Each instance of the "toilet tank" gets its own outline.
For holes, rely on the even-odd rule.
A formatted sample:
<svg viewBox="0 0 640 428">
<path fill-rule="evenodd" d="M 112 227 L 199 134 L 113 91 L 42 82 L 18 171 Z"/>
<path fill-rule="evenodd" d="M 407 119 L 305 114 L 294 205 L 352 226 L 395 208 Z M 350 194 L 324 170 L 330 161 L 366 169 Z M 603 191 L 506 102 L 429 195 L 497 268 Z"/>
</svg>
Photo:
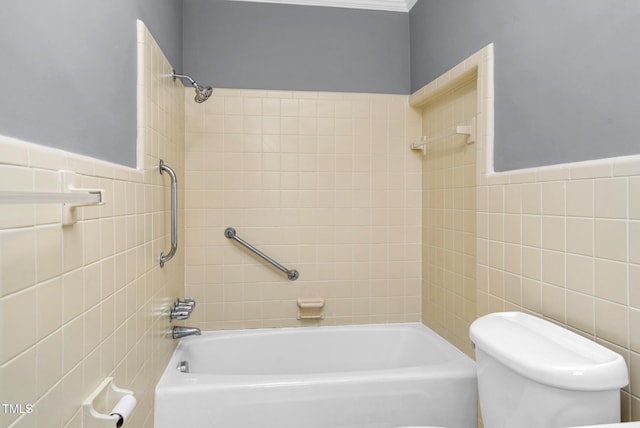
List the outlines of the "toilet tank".
<svg viewBox="0 0 640 428">
<path fill-rule="evenodd" d="M 620 355 L 594 342 L 557 325 L 534 316 L 519 312 L 504 312 L 486 315 L 473 322 L 470 328 L 470 337 L 475 346 L 481 412 L 485 428 L 555 428 L 620 422 L 620 389 L 628 384 L 628 373 L 625 361 Z"/>
</svg>

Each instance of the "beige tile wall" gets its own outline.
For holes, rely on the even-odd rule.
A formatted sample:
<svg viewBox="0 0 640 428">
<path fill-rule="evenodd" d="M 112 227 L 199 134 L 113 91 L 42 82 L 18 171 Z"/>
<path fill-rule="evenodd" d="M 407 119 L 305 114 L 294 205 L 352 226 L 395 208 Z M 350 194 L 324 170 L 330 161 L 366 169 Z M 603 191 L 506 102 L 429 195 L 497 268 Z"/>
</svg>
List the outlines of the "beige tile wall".
<svg viewBox="0 0 640 428">
<path fill-rule="evenodd" d="M 623 394 L 623 416 L 625 420 L 640 420 L 640 251 L 640 205 L 637 201 L 640 194 L 640 157 L 625 157 L 487 175 L 486 182 L 478 191 L 478 314 L 507 310 L 522 310 L 542 316 L 567 327 L 612 349 L 624 356 L 631 371 L 631 384 Z"/>
<path fill-rule="evenodd" d="M 477 226 L 476 211 L 477 189 L 488 168 L 487 159 L 493 155 L 493 45 L 489 44 L 411 95 L 410 105 L 423 110 L 423 133 L 428 136 L 440 134 L 439 130 L 450 130 L 454 125 L 471 126 L 475 134 L 469 137 L 458 136 L 436 143 L 424 153 L 423 169 L 423 245 L 422 316 L 423 322 L 472 357 L 473 349 L 468 336 L 469 325 L 476 318 Z M 464 143 L 475 141 L 469 145 Z"/>
<path fill-rule="evenodd" d="M 429 144 L 424 153 L 422 164 L 423 178 L 423 201 L 422 214 L 423 220 L 422 255 L 422 312 L 423 322 L 466 353 L 474 355 L 468 336 L 469 325 L 475 319 L 476 283 L 475 279 L 476 249 L 476 145 L 467 143 L 471 138 L 464 135 L 457 135 Z M 468 125 L 476 115 L 476 75 L 472 74 L 468 79 L 453 90 L 433 99 L 423 106 L 423 133 L 426 137 L 446 133 L 457 125 Z"/>
<path fill-rule="evenodd" d="M 134 390 L 138 405 L 128 425 L 135 427 L 153 427 L 152 405 L 155 385 L 175 345 L 167 335 L 169 323 L 163 311 L 180 293 L 184 271 L 183 250 L 161 270 L 156 262 L 160 253 L 169 249 L 169 180 L 158 173 L 157 164 L 161 157 L 183 177 L 184 94 L 181 86 L 162 76 L 171 73 L 171 68 L 148 32 L 140 25 L 139 61 L 144 74 L 139 78 L 140 114 L 139 170 L 128 168 L 0 136 L 0 190 L 58 192 L 60 168 L 78 172 L 81 187 L 106 189 L 106 202 L 103 206 L 78 209 L 79 222 L 72 226 L 61 227 L 61 205 L 0 205 L 0 403 L 33 404 L 33 413 L 21 415 L 0 411 L 0 427 L 81 427 L 80 404 L 106 376 L 114 376 L 117 386 Z"/>
<path fill-rule="evenodd" d="M 202 311 L 193 318 L 204 329 L 245 328 L 315 324 L 296 320 L 296 298 L 319 297 L 326 299 L 323 324 L 336 324 L 414 321 L 420 320 L 421 208 L 421 176 L 420 158 L 408 150 L 408 141 L 420 137 L 420 113 L 408 106 L 408 96 L 389 95 L 216 89 L 210 100 L 199 106 L 192 102 L 192 90 L 186 91 L 186 268 L 187 292 L 197 298 Z M 224 229 L 233 226 L 237 234 L 283 264 L 300 272 L 300 278 L 295 283 L 224 237 Z"/>
<path fill-rule="evenodd" d="M 455 90 L 474 69 L 477 74 L 476 112 L 477 122 L 476 165 L 476 307 L 461 308 L 462 317 L 474 317 L 497 311 L 518 310 L 529 312 L 560 324 L 618 352 L 626 359 L 630 372 L 630 384 L 622 393 L 622 420 L 640 420 L 640 202 L 640 156 L 625 157 L 499 173 L 493 173 L 493 52 L 490 44 L 412 95 L 410 103 L 418 107 L 448 91 Z M 431 317 L 429 297 L 423 318 Z"/>
</svg>

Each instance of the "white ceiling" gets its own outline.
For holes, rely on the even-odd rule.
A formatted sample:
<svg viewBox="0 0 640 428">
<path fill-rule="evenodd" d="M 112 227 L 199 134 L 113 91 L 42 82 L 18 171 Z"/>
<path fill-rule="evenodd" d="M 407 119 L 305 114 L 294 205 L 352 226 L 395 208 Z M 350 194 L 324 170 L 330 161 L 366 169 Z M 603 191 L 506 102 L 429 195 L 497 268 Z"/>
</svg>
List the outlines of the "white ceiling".
<svg viewBox="0 0 640 428">
<path fill-rule="evenodd" d="M 417 1 L 418 0 L 234 0 L 237 1 L 248 1 L 270 3 L 295 4 L 300 5 L 315 6 L 338 7 L 357 9 L 364 9 L 390 11 L 403 12 L 408 12 Z"/>
</svg>

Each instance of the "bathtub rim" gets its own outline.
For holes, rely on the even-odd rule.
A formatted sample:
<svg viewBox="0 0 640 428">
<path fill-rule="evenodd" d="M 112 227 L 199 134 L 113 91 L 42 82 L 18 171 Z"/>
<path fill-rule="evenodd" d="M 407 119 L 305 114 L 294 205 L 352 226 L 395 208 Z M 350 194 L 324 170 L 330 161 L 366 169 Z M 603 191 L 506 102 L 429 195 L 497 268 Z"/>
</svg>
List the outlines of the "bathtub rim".
<svg viewBox="0 0 640 428">
<path fill-rule="evenodd" d="M 181 338 L 156 386 L 156 395 L 163 390 L 192 389 L 237 389 L 261 387 L 269 387 L 306 386 L 348 382 L 381 382 L 393 379 L 398 381 L 437 378 L 459 379 L 468 378 L 476 378 L 476 365 L 474 360 L 428 327 L 419 322 L 372 324 L 271 328 L 203 331 L 202 336 Z M 370 330 L 380 329 L 387 330 L 398 330 L 405 329 L 416 330 L 438 341 L 447 351 L 447 355 L 452 357 L 441 363 L 382 369 L 313 373 L 261 374 L 183 373 L 178 371 L 177 366 L 182 359 L 182 352 L 184 348 L 197 341 L 206 341 L 229 337 L 249 337 L 257 335 L 284 334 L 291 332 L 302 333 L 306 331 L 359 330 Z"/>
</svg>

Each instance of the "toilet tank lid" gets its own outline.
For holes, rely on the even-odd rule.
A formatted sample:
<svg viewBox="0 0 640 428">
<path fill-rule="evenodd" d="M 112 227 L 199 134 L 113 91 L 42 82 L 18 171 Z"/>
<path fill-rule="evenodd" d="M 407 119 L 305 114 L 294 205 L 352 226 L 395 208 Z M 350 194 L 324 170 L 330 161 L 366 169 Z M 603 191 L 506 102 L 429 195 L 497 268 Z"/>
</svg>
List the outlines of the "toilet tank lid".
<svg viewBox="0 0 640 428">
<path fill-rule="evenodd" d="M 571 390 L 598 391 L 620 388 L 628 384 L 628 374 L 626 364 L 622 356 L 592 341 L 555 324 L 537 317 L 520 312 L 502 312 L 489 314 L 474 321 L 470 328 L 470 337 L 476 347 L 516 372 L 535 381 L 552 386 Z"/>
</svg>

